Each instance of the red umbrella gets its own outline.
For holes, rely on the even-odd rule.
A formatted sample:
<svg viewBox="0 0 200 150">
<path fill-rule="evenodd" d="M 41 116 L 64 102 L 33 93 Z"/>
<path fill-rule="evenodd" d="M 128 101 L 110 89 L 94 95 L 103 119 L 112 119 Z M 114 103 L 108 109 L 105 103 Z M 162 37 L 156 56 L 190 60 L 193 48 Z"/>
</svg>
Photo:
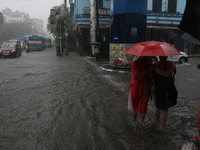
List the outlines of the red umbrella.
<svg viewBox="0 0 200 150">
<path fill-rule="evenodd" d="M 140 42 L 135 44 L 126 51 L 126 54 L 129 54 L 139 56 L 167 56 L 176 55 L 180 55 L 180 51 L 178 51 L 175 47 L 170 44 L 165 42 L 153 41 L 148 41 L 144 42 Z"/>
</svg>

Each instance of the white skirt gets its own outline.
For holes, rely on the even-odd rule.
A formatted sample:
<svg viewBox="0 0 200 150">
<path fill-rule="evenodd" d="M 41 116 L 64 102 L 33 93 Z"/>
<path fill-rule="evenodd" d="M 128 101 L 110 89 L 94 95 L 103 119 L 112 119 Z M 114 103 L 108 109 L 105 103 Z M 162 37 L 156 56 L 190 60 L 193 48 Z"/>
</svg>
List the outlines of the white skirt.
<svg viewBox="0 0 200 150">
<path fill-rule="evenodd" d="M 134 111 L 132 105 L 131 91 L 129 92 L 128 103 L 128 111 L 131 111 L 129 112 L 134 113 Z"/>
</svg>

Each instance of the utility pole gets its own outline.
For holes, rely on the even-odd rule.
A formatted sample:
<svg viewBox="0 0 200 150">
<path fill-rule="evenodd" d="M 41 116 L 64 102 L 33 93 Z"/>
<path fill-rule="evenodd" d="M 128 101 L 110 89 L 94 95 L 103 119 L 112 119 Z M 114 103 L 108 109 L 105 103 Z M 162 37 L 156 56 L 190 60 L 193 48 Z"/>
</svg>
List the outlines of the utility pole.
<svg viewBox="0 0 200 150">
<path fill-rule="evenodd" d="M 100 39 L 99 35 L 100 37 L 99 27 L 99 0 L 96 0 L 96 34 L 95 32 L 96 36 L 96 42 L 101 42 L 99 41 Z"/>
<path fill-rule="evenodd" d="M 95 45 L 94 43 L 100 42 L 100 37 L 99 39 L 100 35 L 99 37 L 100 33 L 99 26 L 99 1 L 97 0 L 90 0 L 91 6 L 91 18 L 90 16 L 91 22 L 91 26 L 90 33 L 91 43 L 92 53 L 94 56 L 94 45 Z"/>
<path fill-rule="evenodd" d="M 97 42 L 96 41 L 96 0 L 90 0 L 91 7 L 90 5 L 91 10 L 90 15 L 91 13 L 90 18 L 91 22 L 90 33 L 90 37 L 91 47 L 91 51 L 92 55 L 95 55 L 94 51 L 94 47 L 93 43 Z"/>
<path fill-rule="evenodd" d="M 60 42 L 60 55 L 62 55 L 62 32 L 61 27 L 62 29 L 61 22 L 61 18 L 60 21 L 60 34 L 59 38 Z"/>
<path fill-rule="evenodd" d="M 65 20 L 67 16 L 67 0 L 64 0 L 64 14 L 63 12 L 64 18 L 64 33 L 65 31 L 64 35 L 66 39 L 64 40 L 66 40 L 65 43 L 64 54 L 67 55 L 68 55 L 68 48 L 65 46 L 67 45 L 66 42 L 68 42 L 67 39 L 68 41 L 67 37 L 68 39 L 67 34 L 68 36 L 67 31 L 66 22 L 65 21 L 67 20 Z"/>
<path fill-rule="evenodd" d="M 67 14 L 65 13 L 67 12 L 66 9 L 67 2 L 68 1 L 64 0 L 64 16 L 66 17 Z"/>
</svg>

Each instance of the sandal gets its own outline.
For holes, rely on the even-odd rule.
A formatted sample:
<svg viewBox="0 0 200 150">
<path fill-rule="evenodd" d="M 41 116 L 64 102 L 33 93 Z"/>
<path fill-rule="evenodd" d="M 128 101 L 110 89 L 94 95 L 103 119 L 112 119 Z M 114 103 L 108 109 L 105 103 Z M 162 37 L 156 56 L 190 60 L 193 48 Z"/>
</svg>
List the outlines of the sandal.
<svg viewBox="0 0 200 150">
<path fill-rule="evenodd" d="M 196 136 L 190 139 L 190 141 L 196 142 L 200 142 L 200 136 L 198 136 L 200 135 Z"/>
</svg>

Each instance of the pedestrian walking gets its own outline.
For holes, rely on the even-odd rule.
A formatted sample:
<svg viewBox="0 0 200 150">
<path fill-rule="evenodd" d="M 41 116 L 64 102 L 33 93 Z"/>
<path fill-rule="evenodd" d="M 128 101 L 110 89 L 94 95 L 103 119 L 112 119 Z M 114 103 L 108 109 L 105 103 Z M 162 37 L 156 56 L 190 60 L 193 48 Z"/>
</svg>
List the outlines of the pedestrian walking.
<svg viewBox="0 0 200 150">
<path fill-rule="evenodd" d="M 153 84 L 152 93 L 154 99 L 155 107 L 155 117 L 156 121 L 159 125 L 159 130 L 163 132 L 164 130 L 165 132 L 165 128 L 168 115 L 168 109 L 173 106 L 172 105 L 168 103 L 172 100 L 172 97 L 168 97 L 170 94 L 170 90 L 173 88 L 175 88 L 174 83 L 174 81 L 172 77 L 175 70 L 175 66 L 174 62 L 170 61 L 167 61 L 167 56 L 160 56 L 160 61 L 154 64 Z M 174 89 L 175 91 L 175 101 L 177 98 L 177 94 L 178 94 L 176 89 Z M 175 102 L 174 106 L 176 104 L 176 100 Z M 170 86 L 172 85 L 173 87 Z"/>
<path fill-rule="evenodd" d="M 64 49 L 66 57 L 67 55 L 68 57 L 69 45 L 68 40 L 66 40 L 65 45 L 65 49 Z"/>
<path fill-rule="evenodd" d="M 61 41 L 59 37 L 56 37 L 55 41 L 56 49 L 56 56 L 61 56 L 61 49 L 60 51 L 61 47 Z"/>
<path fill-rule="evenodd" d="M 197 124 L 198 128 L 198 134 L 194 137 L 189 140 L 195 142 L 200 142 L 200 105 L 199 103 L 198 110 L 198 126 Z M 197 68 L 200 69 L 200 64 L 199 65 L 198 63 Z"/>
<path fill-rule="evenodd" d="M 100 59 L 99 50 L 99 46 L 97 45 L 95 45 L 94 49 L 96 61 L 99 61 Z"/>
<path fill-rule="evenodd" d="M 143 123 L 144 121 L 147 110 L 148 102 L 150 98 L 151 94 L 151 88 L 152 84 L 151 75 L 151 70 L 152 64 L 151 60 L 147 57 L 142 56 L 137 59 L 137 60 L 132 62 L 131 68 L 132 72 L 132 77 L 130 83 L 130 91 L 128 101 L 128 110 L 132 112 L 134 121 L 138 121 L 139 123 Z"/>
<path fill-rule="evenodd" d="M 30 45 L 28 41 L 25 48 L 26 49 L 26 53 L 29 53 L 30 51 Z"/>
</svg>

